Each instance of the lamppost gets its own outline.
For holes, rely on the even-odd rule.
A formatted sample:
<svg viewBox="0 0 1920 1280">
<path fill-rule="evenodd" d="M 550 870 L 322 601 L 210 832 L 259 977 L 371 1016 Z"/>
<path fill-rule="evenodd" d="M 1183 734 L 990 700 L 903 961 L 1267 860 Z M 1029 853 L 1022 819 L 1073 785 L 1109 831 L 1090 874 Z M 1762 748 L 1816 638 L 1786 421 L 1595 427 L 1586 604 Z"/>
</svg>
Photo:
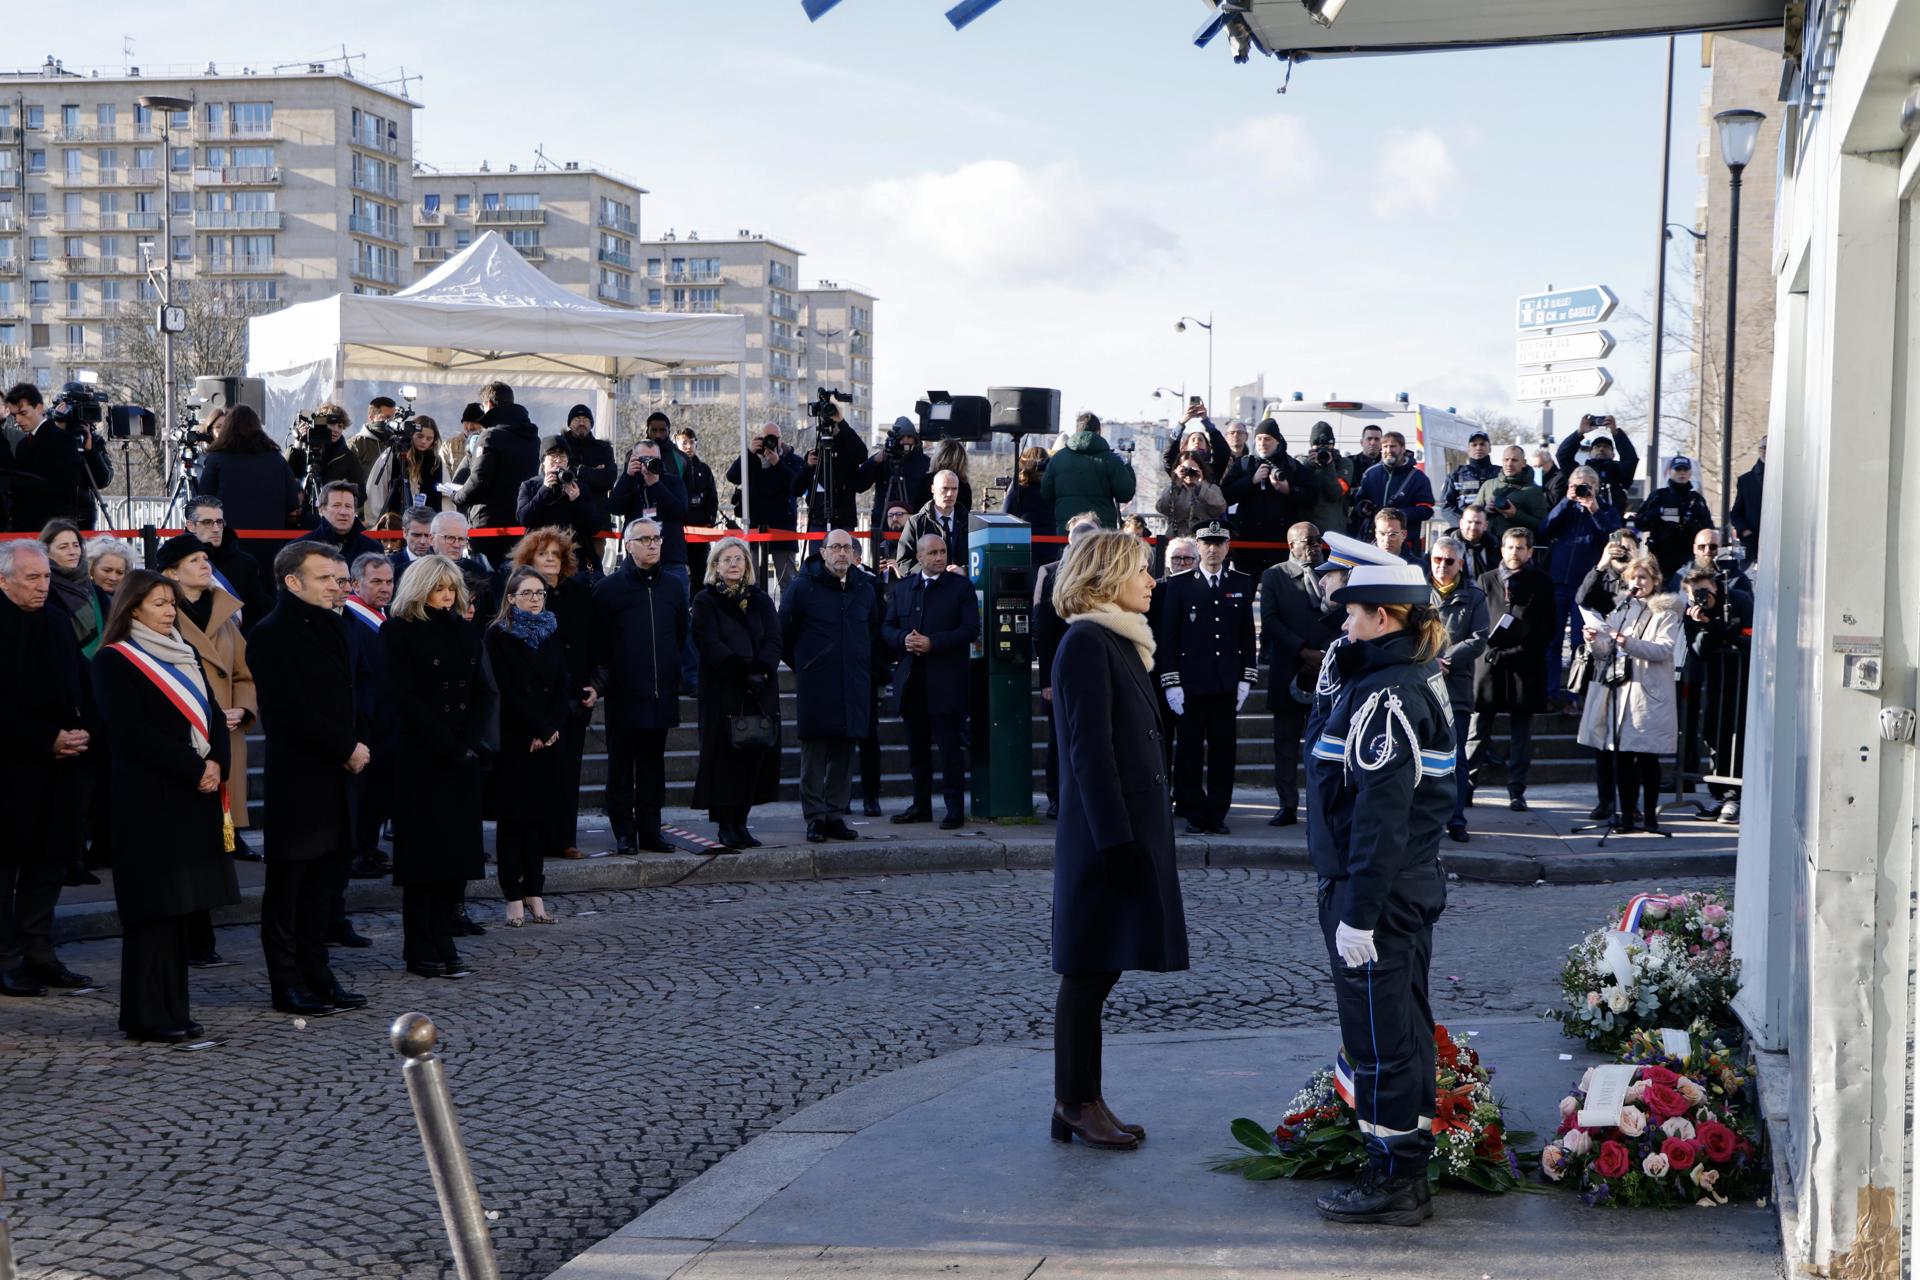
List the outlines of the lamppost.
<svg viewBox="0 0 1920 1280">
<path fill-rule="evenodd" d="M 1157 399 L 1165 396 L 1176 397 L 1179 405 L 1184 406 L 1186 402 L 1186 395 L 1183 387 L 1179 392 L 1167 387 L 1156 387 L 1151 396 Z M 1173 411 L 1169 411 L 1168 422 L 1170 427 L 1174 427 L 1177 421 Z"/>
<path fill-rule="evenodd" d="M 1208 359 L 1209 363 L 1207 391 L 1207 407 L 1210 414 L 1214 410 L 1213 397 L 1213 313 L 1209 312 L 1208 318 L 1204 321 L 1192 316 L 1183 316 L 1176 324 L 1176 331 L 1184 333 L 1188 323 L 1196 324 L 1207 331 L 1208 339 Z"/>
<path fill-rule="evenodd" d="M 1722 424 L 1719 478 L 1719 526 L 1723 531 L 1728 527 L 1732 485 L 1731 475 L 1734 402 L 1740 202 L 1743 170 L 1751 160 L 1765 115 L 1757 110 L 1741 108 L 1716 113 L 1722 157 L 1730 173 L 1730 199 L 1724 363 L 1722 381 Z"/>
<path fill-rule="evenodd" d="M 163 280 L 157 327 L 161 334 L 163 349 L 163 433 L 170 432 L 176 422 L 175 407 L 174 337 L 180 330 L 182 318 L 174 307 L 172 290 L 173 278 L 173 261 L 171 227 L 171 127 L 175 112 L 192 112 L 193 102 L 185 98 L 157 95 L 145 95 L 138 98 L 138 104 L 149 111 L 160 113 L 162 139 L 161 166 L 163 189 L 162 230 Z"/>
</svg>

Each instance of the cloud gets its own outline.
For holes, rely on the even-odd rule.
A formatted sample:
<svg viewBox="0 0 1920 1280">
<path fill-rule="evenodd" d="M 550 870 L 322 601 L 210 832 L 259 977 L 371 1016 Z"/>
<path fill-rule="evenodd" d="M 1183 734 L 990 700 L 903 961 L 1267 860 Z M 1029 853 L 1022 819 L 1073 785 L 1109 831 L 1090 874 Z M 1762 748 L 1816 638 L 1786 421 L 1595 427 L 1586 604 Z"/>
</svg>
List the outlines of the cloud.
<svg viewBox="0 0 1920 1280">
<path fill-rule="evenodd" d="M 832 196 L 832 220 L 864 248 L 863 255 L 910 263 L 916 273 L 948 273 L 971 284 L 1004 283 L 1102 290 L 1126 276 L 1177 257 L 1178 235 L 1139 211 L 1133 203 L 1091 185 L 1068 163 L 1033 168 L 1005 160 L 971 162 L 954 170 L 872 181 L 850 194 Z"/>
<path fill-rule="evenodd" d="M 1310 183 L 1318 179 L 1323 170 L 1322 158 L 1304 122 L 1294 116 L 1277 114 L 1245 120 L 1210 143 L 1207 149 L 1211 161 L 1236 167 L 1245 166 L 1267 179 L 1283 180 L 1296 185 Z"/>
<path fill-rule="evenodd" d="M 1445 140 L 1431 129 L 1390 129 L 1382 146 L 1376 170 L 1373 210 L 1382 217 L 1434 210 L 1461 185 L 1462 179 Z"/>
</svg>

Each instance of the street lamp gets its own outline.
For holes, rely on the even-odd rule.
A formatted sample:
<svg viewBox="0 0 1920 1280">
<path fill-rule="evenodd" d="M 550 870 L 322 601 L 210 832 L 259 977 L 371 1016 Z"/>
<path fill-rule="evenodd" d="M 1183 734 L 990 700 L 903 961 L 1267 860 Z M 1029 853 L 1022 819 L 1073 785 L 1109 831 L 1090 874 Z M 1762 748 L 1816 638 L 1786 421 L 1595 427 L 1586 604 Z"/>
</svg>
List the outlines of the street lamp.
<svg viewBox="0 0 1920 1280">
<path fill-rule="evenodd" d="M 1206 400 L 1209 414 L 1213 407 L 1213 319 L 1211 311 L 1206 321 L 1190 316 L 1183 316 L 1176 324 L 1176 332 L 1185 332 L 1188 323 L 1196 324 L 1208 332 L 1208 349 L 1209 371 Z"/>
<path fill-rule="evenodd" d="M 161 151 L 163 191 L 162 259 L 163 263 L 162 292 L 157 318 L 163 346 L 163 429 L 170 433 L 176 421 L 175 404 L 174 337 L 181 327 L 181 318 L 175 309 L 172 290 L 173 278 L 173 262 L 171 228 L 171 125 L 175 112 L 191 112 L 194 103 L 189 99 L 160 95 L 143 95 L 136 100 L 141 107 L 160 114 L 163 146 Z"/>
<path fill-rule="evenodd" d="M 1716 114 L 1722 156 L 1730 174 L 1730 195 L 1725 350 L 1722 380 L 1722 426 L 1720 456 L 1719 528 L 1728 529 L 1732 485 L 1731 480 L 1734 394 L 1740 206 L 1743 170 L 1752 159 L 1764 114 L 1754 109 L 1729 109 Z"/>
<path fill-rule="evenodd" d="M 1152 392 L 1152 397 L 1158 399 L 1164 396 L 1176 398 L 1182 407 L 1186 402 L 1186 395 L 1183 387 L 1179 392 L 1169 387 L 1158 387 Z M 1168 416 L 1169 427 L 1174 426 L 1176 422 L 1175 413 L 1170 410 Z"/>
</svg>

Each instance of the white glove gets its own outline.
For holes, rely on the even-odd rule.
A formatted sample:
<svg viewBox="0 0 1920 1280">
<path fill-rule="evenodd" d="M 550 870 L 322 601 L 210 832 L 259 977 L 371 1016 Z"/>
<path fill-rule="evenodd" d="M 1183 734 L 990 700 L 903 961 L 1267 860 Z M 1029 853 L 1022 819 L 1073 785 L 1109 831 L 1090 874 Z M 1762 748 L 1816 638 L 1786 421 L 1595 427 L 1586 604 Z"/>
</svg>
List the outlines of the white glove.
<svg viewBox="0 0 1920 1280">
<path fill-rule="evenodd" d="M 1184 715 L 1184 689 L 1178 685 L 1168 687 L 1165 691 L 1166 702 L 1176 716 Z"/>
<path fill-rule="evenodd" d="M 1242 709 L 1250 693 L 1251 685 L 1243 681 L 1238 683 L 1237 690 L 1236 711 Z"/>
<path fill-rule="evenodd" d="M 1335 949 L 1349 967 L 1359 967 L 1364 964 L 1377 961 L 1378 957 L 1372 930 L 1358 930 L 1341 921 L 1336 927 Z"/>
</svg>

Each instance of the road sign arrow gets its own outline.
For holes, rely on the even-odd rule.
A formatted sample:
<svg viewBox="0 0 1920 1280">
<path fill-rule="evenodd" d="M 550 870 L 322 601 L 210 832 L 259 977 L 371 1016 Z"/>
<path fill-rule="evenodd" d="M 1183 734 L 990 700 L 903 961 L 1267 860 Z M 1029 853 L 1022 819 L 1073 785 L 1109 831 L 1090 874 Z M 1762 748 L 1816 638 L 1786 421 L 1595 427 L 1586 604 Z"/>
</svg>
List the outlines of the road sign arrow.
<svg viewBox="0 0 1920 1280">
<path fill-rule="evenodd" d="M 1617 297 L 1605 286 L 1587 286 L 1520 296 L 1517 300 L 1516 329 L 1523 332 L 1552 328 L 1596 324 L 1610 315 L 1617 305 Z"/>
<path fill-rule="evenodd" d="M 1544 372 L 1521 372 L 1518 376 L 1516 397 L 1521 400 L 1538 401 L 1591 398 L 1604 395 L 1612 383 L 1611 374 L 1603 368 L 1590 367 Z"/>
<path fill-rule="evenodd" d="M 1614 337 L 1603 329 L 1579 332 L 1525 337 L 1518 339 L 1516 349 L 1516 363 L 1521 366 L 1545 365 L 1604 358 L 1614 349 Z"/>
</svg>

